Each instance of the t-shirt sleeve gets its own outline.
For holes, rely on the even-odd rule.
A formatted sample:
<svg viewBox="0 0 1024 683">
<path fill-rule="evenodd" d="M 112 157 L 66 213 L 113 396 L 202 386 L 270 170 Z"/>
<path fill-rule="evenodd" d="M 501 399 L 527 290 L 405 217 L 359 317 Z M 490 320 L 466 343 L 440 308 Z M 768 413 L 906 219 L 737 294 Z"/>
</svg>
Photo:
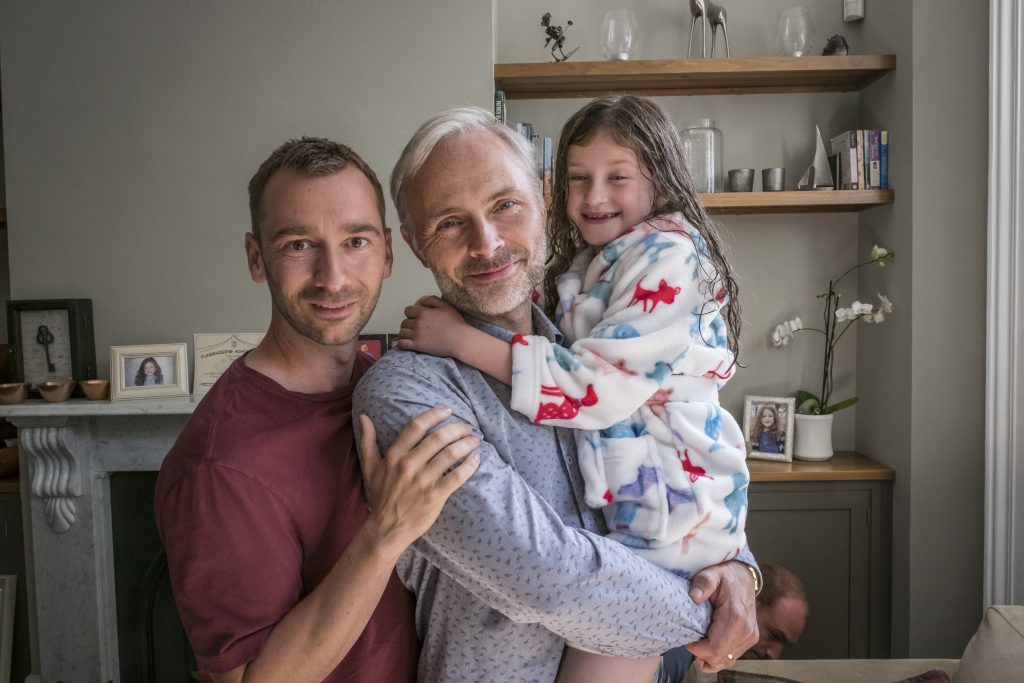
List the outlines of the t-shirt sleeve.
<svg viewBox="0 0 1024 683">
<path fill-rule="evenodd" d="M 259 654 L 272 628 L 298 602 L 301 592 L 302 555 L 292 520 L 279 500 L 265 487 L 237 470 L 211 463 L 203 463 L 187 474 L 160 499 L 158 521 L 166 553 L 175 602 L 201 672 L 218 673 L 228 671 L 254 659 Z"/>
</svg>

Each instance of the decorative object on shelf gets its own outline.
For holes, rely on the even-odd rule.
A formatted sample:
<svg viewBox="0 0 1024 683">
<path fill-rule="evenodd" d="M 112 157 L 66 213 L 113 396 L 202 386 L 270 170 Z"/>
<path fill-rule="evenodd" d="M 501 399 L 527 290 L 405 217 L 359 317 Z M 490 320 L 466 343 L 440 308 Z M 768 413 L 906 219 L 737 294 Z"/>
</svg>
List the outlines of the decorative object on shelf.
<svg viewBox="0 0 1024 683">
<path fill-rule="evenodd" d="M 773 191 L 783 191 L 785 188 L 785 168 L 779 167 L 762 169 L 762 191 L 768 192 Z"/>
<path fill-rule="evenodd" d="M 205 394 L 235 360 L 257 346 L 263 338 L 264 333 L 196 333 L 194 337 L 195 366 L 192 387 L 197 399 Z"/>
<path fill-rule="evenodd" d="M 16 382 L 14 383 L 6 383 L 0 384 L 0 404 L 6 404 L 8 405 L 21 403 L 26 399 L 28 392 L 29 384 L 24 382 Z"/>
<path fill-rule="evenodd" d="M 77 383 L 73 380 L 63 380 L 59 381 L 47 381 L 37 384 L 37 388 L 42 398 L 46 401 L 52 403 L 58 403 L 66 401 L 69 398 Z"/>
<path fill-rule="evenodd" d="M 741 169 L 733 169 L 728 172 L 728 192 L 753 192 L 753 186 L 755 169 L 749 168 L 743 168 Z"/>
<path fill-rule="evenodd" d="M 111 401 L 168 397 L 188 397 L 188 383 L 187 345 L 183 343 L 130 346 L 114 346 L 110 348 Z"/>
<path fill-rule="evenodd" d="M 691 28 L 687 53 L 687 57 L 692 56 L 693 30 L 699 18 L 702 26 L 701 41 L 702 45 L 701 54 L 702 58 L 714 57 L 714 50 L 718 26 L 721 26 L 725 43 L 726 57 L 730 57 L 728 42 L 726 20 L 726 12 L 724 8 L 708 0 L 689 0 L 689 7 L 691 15 Z M 712 40 L 711 49 L 709 54 L 707 42 L 707 33 L 709 23 L 712 31 Z"/>
<path fill-rule="evenodd" d="M 87 399 L 96 401 L 109 399 L 110 388 L 110 384 L 109 380 L 103 379 L 95 379 L 91 380 L 84 380 L 79 383 Z"/>
<path fill-rule="evenodd" d="M 793 454 L 796 459 L 808 461 L 822 461 L 830 459 L 834 454 L 832 443 L 833 414 L 819 415 L 797 414 L 795 416 L 795 441 Z"/>
<path fill-rule="evenodd" d="M 748 458 L 786 462 L 792 462 L 795 404 L 795 398 L 778 397 L 746 396 L 744 408 L 744 432 L 748 450 Z"/>
<path fill-rule="evenodd" d="M 845 37 L 839 34 L 835 34 L 828 38 L 822 53 L 823 56 L 847 56 L 849 53 L 849 48 Z"/>
<path fill-rule="evenodd" d="M 550 46 L 552 58 L 556 62 L 560 62 L 565 61 L 575 53 L 579 48 L 572 49 L 567 55 L 564 51 L 565 37 L 565 30 L 560 26 L 551 26 L 551 14 L 548 12 L 542 15 L 541 26 L 545 28 L 545 33 L 547 37 L 545 41 L 545 47 Z M 573 21 L 567 20 L 567 27 L 573 25 Z"/>
<path fill-rule="evenodd" d="M 723 144 L 723 135 L 710 118 L 703 118 L 688 125 L 679 132 L 685 162 L 697 191 L 707 193 L 722 192 L 723 188 L 722 174 Z"/>
<path fill-rule="evenodd" d="M 798 190 L 835 190 L 835 185 L 829 165 L 828 158 L 819 128 L 816 124 L 815 150 L 812 163 L 805 172 L 798 184 Z"/>
<path fill-rule="evenodd" d="M 16 300 L 7 302 L 8 329 L 14 351 L 13 378 L 34 385 L 47 380 L 90 379 L 97 377 L 94 345 L 92 308 L 90 299 L 61 299 L 57 300 Z"/>
<path fill-rule="evenodd" d="M 368 355 L 376 361 L 387 351 L 389 350 L 387 334 L 361 334 L 358 338 L 358 350 Z"/>
<path fill-rule="evenodd" d="M 792 7 L 781 11 L 778 19 L 774 36 L 775 45 L 779 54 L 784 56 L 799 57 L 809 55 L 812 49 L 814 38 L 814 29 L 809 10 L 805 7 Z"/>
<path fill-rule="evenodd" d="M 861 268 L 875 264 L 881 267 L 894 260 L 894 254 L 876 244 L 871 250 L 871 258 L 850 268 L 829 283 L 828 291 L 817 296 L 825 300 L 823 323 L 825 329 L 805 328 L 800 317 L 780 323 L 772 332 L 772 344 L 777 347 L 786 345 L 793 335 L 801 331 L 810 331 L 822 334 L 825 341 L 821 390 L 818 395 L 805 390 L 796 391 L 798 423 L 796 456 L 801 458 L 800 439 L 801 424 L 799 415 L 817 415 L 828 416 L 857 402 L 858 397 L 854 396 L 838 402 L 832 403 L 834 357 L 836 345 L 852 324 L 861 319 L 868 323 L 883 323 L 886 314 L 891 314 L 893 310 L 892 302 L 884 295 L 878 294 L 879 302 L 877 306 L 856 301 L 848 308 L 839 308 L 841 295 L 838 290 L 839 284 L 845 276 Z M 846 323 L 839 329 L 840 323 Z"/>
<path fill-rule="evenodd" d="M 627 9 L 616 9 L 606 13 L 603 20 L 601 32 L 601 43 L 605 59 L 612 60 L 630 60 L 638 44 L 638 25 L 632 12 Z"/>
</svg>

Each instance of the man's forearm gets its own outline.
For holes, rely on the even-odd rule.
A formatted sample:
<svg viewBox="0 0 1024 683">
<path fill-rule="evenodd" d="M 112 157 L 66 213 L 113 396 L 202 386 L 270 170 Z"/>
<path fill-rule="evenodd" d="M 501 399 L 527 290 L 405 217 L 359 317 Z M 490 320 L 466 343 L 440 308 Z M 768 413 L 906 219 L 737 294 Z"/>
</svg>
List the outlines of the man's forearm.
<svg viewBox="0 0 1024 683">
<path fill-rule="evenodd" d="M 330 674 L 347 654 L 361 634 L 374 611 L 389 580 L 396 561 L 404 546 L 375 536 L 375 528 L 368 522 L 360 531 L 321 583 L 292 609 L 273 629 L 259 656 L 248 663 L 240 680 L 247 682 L 271 681 L 318 682 Z"/>
</svg>

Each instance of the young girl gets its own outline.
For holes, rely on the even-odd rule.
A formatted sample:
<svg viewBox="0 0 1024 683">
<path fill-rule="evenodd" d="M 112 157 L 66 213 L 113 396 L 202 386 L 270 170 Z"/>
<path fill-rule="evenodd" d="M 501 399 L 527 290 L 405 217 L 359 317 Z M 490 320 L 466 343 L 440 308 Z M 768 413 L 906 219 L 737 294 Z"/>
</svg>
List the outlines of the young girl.
<svg viewBox="0 0 1024 683">
<path fill-rule="evenodd" d="M 759 411 L 752 427 L 750 436 L 753 450 L 764 453 L 783 453 L 785 449 L 785 440 L 786 436 L 779 423 L 778 415 L 774 406 L 764 405 Z"/>
<path fill-rule="evenodd" d="M 610 96 L 591 102 L 569 119 L 562 130 L 556 160 L 556 181 L 548 227 L 550 251 L 543 298 L 571 347 L 555 345 L 544 337 L 517 335 L 510 346 L 469 326 L 436 297 L 419 301 L 403 324 L 401 347 L 454 357 L 512 385 L 511 407 L 541 424 L 576 428 L 579 460 L 589 505 L 603 509 L 611 537 L 679 576 L 689 578 L 703 568 L 732 559 L 745 544 L 747 470 L 742 430 L 718 402 L 718 390 L 733 373 L 739 328 L 735 282 L 713 226 L 697 196 L 684 163 L 679 138 L 668 115 L 650 100 L 633 96 Z M 657 670 L 657 660 L 616 660 L 567 648 L 558 680 L 642 680 Z"/>
</svg>

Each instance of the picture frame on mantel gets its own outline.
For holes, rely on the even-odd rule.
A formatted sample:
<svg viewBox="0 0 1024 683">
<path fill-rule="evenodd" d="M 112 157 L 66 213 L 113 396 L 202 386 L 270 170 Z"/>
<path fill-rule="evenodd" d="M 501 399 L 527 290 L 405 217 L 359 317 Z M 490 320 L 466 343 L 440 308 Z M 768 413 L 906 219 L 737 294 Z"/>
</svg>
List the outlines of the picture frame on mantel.
<svg viewBox="0 0 1024 683">
<path fill-rule="evenodd" d="M 78 381 L 97 378 L 97 372 L 91 299 L 44 299 L 40 300 L 15 300 L 7 302 L 8 332 L 13 353 L 13 381 L 30 383 L 31 395 L 38 396 L 35 386 L 40 382 L 72 379 Z"/>
<path fill-rule="evenodd" d="M 187 345 L 183 343 L 128 346 L 113 346 L 110 351 L 111 401 L 130 400 L 189 396 Z"/>
<path fill-rule="evenodd" d="M 745 396 L 743 429 L 748 449 L 748 458 L 784 462 L 793 462 L 795 398 L 787 397 Z"/>
</svg>

